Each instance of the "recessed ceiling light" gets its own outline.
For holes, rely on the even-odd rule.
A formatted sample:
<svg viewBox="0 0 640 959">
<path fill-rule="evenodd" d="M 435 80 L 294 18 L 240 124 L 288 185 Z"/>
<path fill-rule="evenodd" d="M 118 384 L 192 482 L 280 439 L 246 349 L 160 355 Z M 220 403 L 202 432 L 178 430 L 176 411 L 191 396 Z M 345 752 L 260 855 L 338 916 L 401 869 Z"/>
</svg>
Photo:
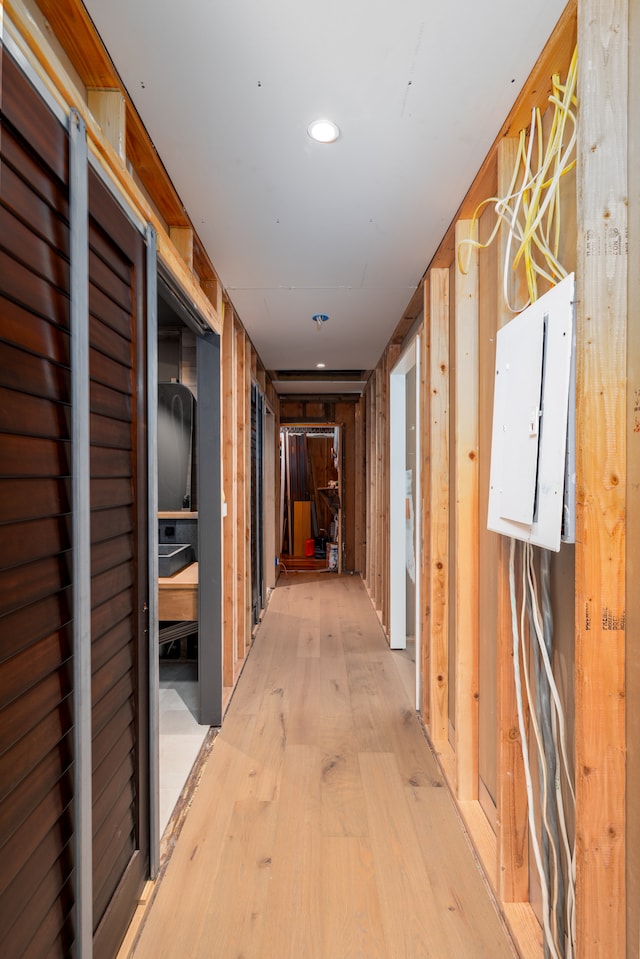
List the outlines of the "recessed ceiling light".
<svg viewBox="0 0 640 959">
<path fill-rule="evenodd" d="M 321 143 L 331 143 L 337 140 L 340 134 L 338 126 L 332 121 L 325 118 L 313 121 L 308 128 L 308 134 L 314 140 Z"/>
<path fill-rule="evenodd" d="M 321 362 L 320 362 L 316 364 L 316 368 L 320 369 L 324 369 L 326 365 L 325 363 Z"/>
</svg>

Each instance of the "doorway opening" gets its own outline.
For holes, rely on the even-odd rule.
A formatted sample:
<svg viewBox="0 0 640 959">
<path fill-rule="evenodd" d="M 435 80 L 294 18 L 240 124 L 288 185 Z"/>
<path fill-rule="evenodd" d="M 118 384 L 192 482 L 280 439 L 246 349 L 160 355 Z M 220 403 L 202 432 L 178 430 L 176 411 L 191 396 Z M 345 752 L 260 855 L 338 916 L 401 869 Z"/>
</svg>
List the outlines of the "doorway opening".
<svg viewBox="0 0 640 959">
<path fill-rule="evenodd" d="M 219 468 L 219 417 L 215 423 L 215 399 L 219 389 L 219 339 L 182 303 L 180 294 L 168 277 L 158 276 L 157 316 L 158 320 L 158 377 L 157 458 L 159 579 L 158 584 L 158 614 L 159 816 L 160 835 L 164 833 L 211 724 L 216 724 L 216 703 L 221 702 L 221 678 L 209 665 L 219 657 L 220 636 L 218 627 L 220 599 L 213 590 L 202 590 L 202 583 L 216 575 L 212 568 L 221 560 L 207 546 L 220 541 L 216 532 L 220 519 L 199 496 L 200 487 L 209 490 Z"/>
<path fill-rule="evenodd" d="M 344 518 L 342 484 L 342 427 L 337 424 L 294 424 L 280 428 L 281 483 L 280 500 L 280 546 L 279 561 L 285 570 L 323 570 L 342 573 L 343 531 Z"/>
<path fill-rule="evenodd" d="M 415 709 L 419 708 L 421 691 L 420 656 L 420 581 L 416 573 L 420 524 L 420 451 L 419 392 L 420 377 L 419 360 L 419 337 L 416 337 L 391 372 L 390 381 L 390 548 L 391 552 L 390 573 L 390 647 L 404 652 L 400 658 L 415 700 Z"/>
</svg>

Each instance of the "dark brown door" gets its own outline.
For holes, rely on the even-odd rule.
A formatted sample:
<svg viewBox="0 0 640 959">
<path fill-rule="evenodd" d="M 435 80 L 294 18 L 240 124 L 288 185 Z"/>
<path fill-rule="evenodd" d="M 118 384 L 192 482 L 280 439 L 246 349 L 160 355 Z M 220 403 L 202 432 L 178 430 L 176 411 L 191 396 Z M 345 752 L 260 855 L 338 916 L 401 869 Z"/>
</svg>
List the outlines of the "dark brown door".
<svg viewBox="0 0 640 959">
<path fill-rule="evenodd" d="M 4 957 L 66 957 L 73 953 L 75 933 L 74 819 L 71 432 L 72 419 L 69 308 L 68 135 L 6 52 L 2 51 L 0 165 L 0 954 Z M 93 900 L 95 956 L 111 959 L 119 946 L 148 872 L 148 663 L 145 610 L 148 593 L 147 568 L 145 357 L 143 240 L 93 173 L 89 183 L 90 231 L 90 318 L 92 702 L 93 787 Z"/>
<path fill-rule="evenodd" d="M 133 911 L 138 892 L 148 873 L 148 727 L 146 601 L 148 594 L 147 569 L 147 495 L 145 406 L 144 241 L 93 172 L 89 182 L 90 427 L 92 598 L 93 874 L 95 957 L 112 957 Z"/>
<path fill-rule="evenodd" d="M 68 142 L 66 132 L 44 106 L 5 51 L 2 60 L 2 103 L 0 155 L 0 955 L 6 957 L 69 956 L 73 941 L 73 751 L 72 706 L 71 457 L 68 220 Z"/>
</svg>

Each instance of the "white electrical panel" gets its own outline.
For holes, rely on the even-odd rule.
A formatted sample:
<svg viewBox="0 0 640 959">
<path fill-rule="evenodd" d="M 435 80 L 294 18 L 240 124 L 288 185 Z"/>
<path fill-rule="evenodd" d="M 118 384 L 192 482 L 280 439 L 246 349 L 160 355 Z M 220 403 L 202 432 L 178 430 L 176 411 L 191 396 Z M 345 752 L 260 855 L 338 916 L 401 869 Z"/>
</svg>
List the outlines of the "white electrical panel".
<svg viewBox="0 0 640 959">
<path fill-rule="evenodd" d="M 566 457 L 570 404 L 572 379 L 574 278 L 571 274 L 497 332 L 497 337 L 488 526 L 491 530 L 557 551 L 565 528 L 572 528 L 569 506 L 565 504 L 565 486 L 575 486 L 575 477 L 567 477 Z"/>
</svg>

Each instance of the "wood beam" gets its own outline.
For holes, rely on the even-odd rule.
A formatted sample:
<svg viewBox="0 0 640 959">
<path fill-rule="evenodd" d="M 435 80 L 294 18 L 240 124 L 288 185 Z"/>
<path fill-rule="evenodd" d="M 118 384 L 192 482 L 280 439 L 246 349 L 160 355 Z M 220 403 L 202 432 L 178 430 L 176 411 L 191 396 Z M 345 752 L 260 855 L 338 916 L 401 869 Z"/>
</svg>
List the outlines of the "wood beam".
<svg viewBox="0 0 640 959">
<path fill-rule="evenodd" d="M 430 414 L 428 423 L 430 470 L 431 474 L 429 514 L 430 518 L 429 571 L 430 645 L 430 733 L 434 744 L 446 743 L 448 739 L 449 603 L 449 371 L 450 274 L 448 269 L 432 269 L 429 274 L 430 304 Z"/>
<path fill-rule="evenodd" d="M 577 505 L 575 616 L 576 628 L 576 752 L 577 954 L 583 959 L 623 959 L 626 955 L 625 924 L 625 644 L 626 612 L 625 570 L 627 486 L 626 465 L 627 260 L 628 144 L 628 0 L 604 3 L 599 0 L 582 0 L 579 7 L 578 34 L 581 68 L 579 72 L 577 323 L 578 350 L 576 439 Z"/>
<path fill-rule="evenodd" d="M 246 370 L 245 335 L 242 327 L 237 321 L 234 326 L 236 363 L 234 388 L 236 400 L 236 419 L 235 423 L 236 441 L 235 467 L 233 484 L 236 491 L 236 554 L 235 563 L 236 585 L 237 619 L 236 648 L 235 653 L 236 661 L 243 660 L 245 655 L 246 636 L 251 632 L 246 614 L 247 600 L 246 502 L 246 486 L 247 480 L 245 458 L 246 418 L 246 395 L 244 385 L 246 381 Z"/>
<path fill-rule="evenodd" d="M 527 902 L 529 898 L 529 872 L 527 799 L 514 677 L 511 607 L 509 589 L 509 545 L 507 537 L 500 537 L 496 578 L 498 595 L 497 604 L 497 691 L 498 713 L 497 838 L 497 854 L 498 896 L 504 903 Z M 518 139 L 506 137 L 499 146 L 497 175 L 498 195 L 503 196 L 507 194 L 518 150 Z M 496 284 L 497 290 L 498 328 L 513 318 L 504 301 L 503 290 L 503 275 L 508 233 L 504 225 L 499 229 Z"/>
<path fill-rule="evenodd" d="M 223 685 L 228 687 L 234 685 L 235 641 L 238 632 L 237 597 L 237 583 L 235 575 L 237 520 L 237 491 L 235 483 L 236 451 L 237 434 L 236 427 L 236 400 L 234 376 L 236 360 L 236 342 L 233 309 L 225 309 L 222 339 L 222 461 L 223 487 L 226 503 L 227 514 L 223 521 Z"/>
<path fill-rule="evenodd" d="M 366 562 L 364 557 L 365 531 L 365 515 L 364 511 L 365 505 L 366 458 L 365 451 L 365 398 L 361 396 L 357 401 L 354 420 L 355 438 L 354 474 L 355 488 L 355 530 L 354 534 L 355 544 L 354 572 L 364 573 Z"/>
<path fill-rule="evenodd" d="M 420 630 L 421 640 L 419 668 L 421 696 L 420 709 L 425 726 L 430 726 L 431 664 L 431 612 L 430 603 L 431 539 L 430 535 L 431 517 L 430 491 L 432 482 L 430 441 L 431 389 L 431 342 L 430 275 L 427 275 L 422 287 L 423 320 L 420 332 L 420 369 L 421 373 L 420 392 L 420 411 L 421 487 L 419 493 L 421 500 L 421 521 L 417 542 L 417 555 L 422 559 L 416 563 L 417 574 L 420 578 Z"/>
<path fill-rule="evenodd" d="M 87 90 L 88 107 L 101 128 L 105 138 L 111 145 L 123 164 L 126 162 L 126 100 L 119 89 L 103 89 L 91 88 Z"/>
<path fill-rule="evenodd" d="M 455 276 L 455 441 L 455 569 L 452 573 L 455 579 L 456 665 L 455 706 L 457 793 L 459 801 L 474 800 L 478 798 L 478 482 L 478 460 L 479 350 L 478 251 L 472 249 L 466 274 L 461 273 L 456 261 Z M 477 236 L 470 220 L 461 220 L 456 224 L 455 237 L 456 250 L 463 240 Z"/>
<path fill-rule="evenodd" d="M 172 225 L 169 228 L 169 236 L 178 254 L 182 259 L 191 273 L 193 273 L 194 263 L 193 257 L 194 245 L 194 237 L 193 230 L 189 227 L 176 226 Z"/>
<path fill-rule="evenodd" d="M 252 359 L 253 351 L 251 342 L 245 330 L 244 335 L 244 348 L 245 352 L 244 367 L 244 379 L 241 386 L 244 396 L 244 432 L 243 436 L 244 490 L 245 501 L 244 510 L 245 595 L 245 652 L 250 646 L 252 639 L 252 570 L 251 551 L 252 547 L 251 538 L 252 515 L 251 462 L 251 389 Z"/>
<path fill-rule="evenodd" d="M 640 511 L 636 508 L 626 511 L 626 586 L 627 592 L 626 643 L 626 702 L 636 704 L 640 702 L 640 644 L 630 638 L 640 635 L 640 591 L 636 588 L 640 578 Z M 640 323 L 627 321 L 627 490 L 635 492 L 640 489 L 640 367 Z M 627 815 L 626 842 L 627 956 L 640 956 L 640 920 L 637 904 L 640 900 L 640 815 Z M 640 4 L 629 5 L 629 141 L 628 156 L 636 158 L 640 153 Z M 637 809 L 640 792 L 640 710 L 635 708 L 626 710 L 627 775 L 626 780 L 627 809 Z M 640 263 L 640 166 L 635 162 L 629 164 L 629 263 Z M 628 317 L 640 317 L 640 271 L 628 270 Z"/>
</svg>

